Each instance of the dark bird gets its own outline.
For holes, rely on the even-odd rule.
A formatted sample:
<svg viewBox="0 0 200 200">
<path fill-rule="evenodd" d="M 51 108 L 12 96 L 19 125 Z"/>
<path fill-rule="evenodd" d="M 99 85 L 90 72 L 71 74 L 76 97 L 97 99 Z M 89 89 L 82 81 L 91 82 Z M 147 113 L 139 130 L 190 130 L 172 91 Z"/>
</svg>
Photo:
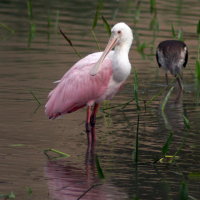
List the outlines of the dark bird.
<svg viewBox="0 0 200 200">
<path fill-rule="evenodd" d="M 167 73 L 169 70 L 171 74 L 175 76 L 177 80 L 180 87 L 180 91 L 184 90 L 183 89 L 183 87 L 181 83 L 182 75 L 182 68 L 187 66 L 186 65 L 188 60 L 188 50 L 186 45 L 184 42 L 176 40 L 167 40 L 163 41 L 158 45 L 156 53 L 156 57 L 158 65 L 165 70 L 165 74 L 167 85 L 168 83 L 168 78 Z"/>
</svg>

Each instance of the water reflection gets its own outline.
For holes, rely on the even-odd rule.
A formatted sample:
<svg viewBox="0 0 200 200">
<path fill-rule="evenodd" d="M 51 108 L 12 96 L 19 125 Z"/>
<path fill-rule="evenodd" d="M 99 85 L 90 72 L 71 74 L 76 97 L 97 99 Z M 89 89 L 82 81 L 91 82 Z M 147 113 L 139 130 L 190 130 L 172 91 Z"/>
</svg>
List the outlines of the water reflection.
<svg viewBox="0 0 200 200">
<path fill-rule="evenodd" d="M 65 199 L 70 200 L 76 200 L 80 199 L 89 200 L 98 200 L 117 199 L 121 199 L 126 197 L 125 193 L 119 191 L 119 189 L 112 184 L 104 181 L 99 178 L 98 177 L 95 161 L 95 146 L 88 146 L 85 156 L 85 162 L 83 168 L 78 167 L 70 162 L 62 160 L 52 160 L 54 161 L 49 160 L 45 168 L 45 176 L 47 179 L 49 193 L 52 199 L 61 200 Z"/>
<path fill-rule="evenodd" d="M 183 108 L 182 91 L 180 94 L 179 88 L 176 92 L 176 89 L 166 104 L 165 107 L 164 111 L 163 111 L 160 106 L 160 115 L 161 115 L 165 125 L 165 128 L 168 130 L 172 130 L 176 132 L 177 131 L 179 132 L 183 130 L 184 128 L 184 117 L 183 119 L 184 113 Z M 178 94 L 178 99 L 177 97 Z"/>
</svg>

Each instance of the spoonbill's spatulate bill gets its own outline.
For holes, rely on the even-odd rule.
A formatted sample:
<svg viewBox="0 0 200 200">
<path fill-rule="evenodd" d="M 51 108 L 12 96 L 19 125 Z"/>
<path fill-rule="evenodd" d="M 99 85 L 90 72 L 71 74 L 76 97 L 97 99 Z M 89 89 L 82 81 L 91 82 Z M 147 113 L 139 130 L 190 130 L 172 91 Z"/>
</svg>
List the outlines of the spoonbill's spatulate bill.
<svg viewBox="0 0 200 200">
<path fill-rule="evenodd" d="M 53 119 L 59 116 L 64 114 L 73 112 L 87 105 L 86 130 L 88 134 L 88 140 L 89 142 L 94 139 L 94 136 L 90 136 L 90 132 L 91 128 L 95 125 L 96 114 L 98 109 L 99 103 L 106 99 L 110 99 L 114 96 L 130 74 L 131 69 L 131 65 L 129 61 L 128 54 L 132 43 L 133 37 L 132 31 L 129 26 L 122 22 L 115 24 L 111 31 L 111 36 L 107 46 L 106 47 L 104 52 L 99 52 L 93 53 L 87 56 L 80 60 L 72 66 L 70 70 L 66 72 L 62 78 L 58 82 L 57 86 L 50 92 L 48 97 L 48 101 L 45 106 L 45 112 L 50 119 Z"/>
<path fill-rule="evenodd" d="M 167 84 L 168 83 L 167 72 L 167 71 L 171 71 L 169 72 L 176 77 L 179 84 L 181 90 L 183 89 L 182 86 L 180 78 L 182 77 L 181 74 L 182 68 L 187 66 L 186 65 L 188 60 L 188 52 L 186 44 L 184 42 L 176 40 L 165 40 L 160 43 L 157 48 L 156 56 L 159 67 L 163 68 L 166 72 L 166 74 L 165 72 Z"/>
</svg>

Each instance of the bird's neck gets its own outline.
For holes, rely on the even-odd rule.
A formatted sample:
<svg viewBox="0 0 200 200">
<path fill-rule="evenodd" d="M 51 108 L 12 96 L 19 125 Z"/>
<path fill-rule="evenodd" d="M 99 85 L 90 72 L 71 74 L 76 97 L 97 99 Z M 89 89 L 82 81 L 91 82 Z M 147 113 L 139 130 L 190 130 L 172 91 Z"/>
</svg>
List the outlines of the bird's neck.
<svg viewBox="0 0 200 200">
<path fill-rule="evenodd" d="M 123 56 L 127 58 L 128 60 L 128 56 L 130 48 L 131 45 L 124 44 L 120 44 L 116 46 L 114 50 L 114 53 L 116 57 L 119 56 Z"/>
<path fill-rule="evenodd" d="M 120 45 L 122 46 L 116 46 L 114 51 L 113 58 L 113 79 L 117 82 L 121 82 L 125 81 L 130 74 L 131 66 L 130 62 L 129 61 L 129 57 L 128 57 L 130 46 L 124 45 Z"/>
</svg>

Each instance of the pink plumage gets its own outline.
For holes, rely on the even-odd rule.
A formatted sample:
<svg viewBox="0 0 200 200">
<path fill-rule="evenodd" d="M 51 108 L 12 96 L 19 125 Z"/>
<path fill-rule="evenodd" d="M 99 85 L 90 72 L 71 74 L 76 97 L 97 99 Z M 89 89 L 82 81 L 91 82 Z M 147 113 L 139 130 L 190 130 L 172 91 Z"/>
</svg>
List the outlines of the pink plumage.
<svg viewBox="0 0 200 200">
<path fill-rule="evenodd" d="M 87 56 L 76 63 L 58 82 L 58 84 L 49 94 L 49 99 L 45 107 L 45 111 L 49 118 L 53 119 L 62 114 L 70 113 L 89 104 L 93 104 L 95 102 L 99 102 L 105 99 L 100 99 L 104 94 L 108 86 L 110 80 L 112 76 L 112 64 L 110 59 L 108 55 L 101 65 L 101 69 L 96 76 L 91 76 L 90 71 L 91 69 L 101 56 L 102 52 L 97 52 L 99 53 L 94 53 Z M 111 55 L 114 52 L 110 52 Z"/>
<path fill-rule="evenodd" d="M 130 74 L 131 69 L 131 65 L 129 61 L 128 55 L 132 42 L 133 38 L 132 31 L 129 26 L 122 22 L 117 24 L 113 27 L 111 31 L 112 33 L 108 44 L 103 52 L 99 52 L 91 54 L 82 59 L 75 64 L 61 79 L 62 80 L 57 81 L 58 85 L 50 92 L 48 101 L 45 107 L 45 111 L 49 118 L 53 119 L 63 114 L 73 112 L 87 105 L 86 130 L 88 134 L 88 144 L 92 144 L 95 140 L 95 134 L 94 130 L 96 119 L 96 115 L 100 102 L 106 99 L 110 99 L 114 96 Z M 115 47 L 114 51 L 110 51 L 114 48 Z"/>
</svg>

